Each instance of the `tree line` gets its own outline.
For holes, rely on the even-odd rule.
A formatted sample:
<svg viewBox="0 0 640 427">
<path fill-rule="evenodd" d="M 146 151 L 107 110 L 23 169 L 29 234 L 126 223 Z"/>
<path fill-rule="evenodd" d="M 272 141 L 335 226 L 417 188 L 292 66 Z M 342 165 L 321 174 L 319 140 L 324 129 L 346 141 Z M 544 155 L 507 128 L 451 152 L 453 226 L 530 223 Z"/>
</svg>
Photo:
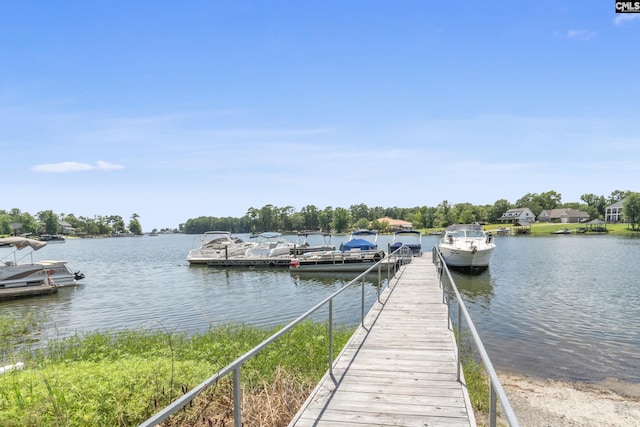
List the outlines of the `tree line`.
<svg viewBox="0 0 640 427">
<path fill-rule="evenodd" d="M 352 205 L 348 208 L 328 206 L 322 210 L 313 205 L 307 205 L 298 212 L 291 206 L 280 207 L 269 204 L 259 208 L 250 207 L 242 218 L 204 216 L 187 220 L 183 228 L 184 233 L 202 233 L 212 230 L 226 230 L 235 233 L 257 233 L 267 231 L 278 231 L 283 232 L 307 230 L 321 230 L 333 233 L 343 233 L 355 229 L 370 228 L 385 232 L 389 225 L 377 219 L 387 217 L 408 221 L 417 229 L 444 228 L 453 223 L 498 223 L 499 218 L 509 209 L 528 207 L 537 216 L 544 210 L 564 208 L 586 211 L 592 219 L 597 218 L 604 219 L 606 207 L 622 199 L 629 198 L 633 200 L 637 192 L 616 190 L 607 197 L 593 194 L 582 194 L 581 199 L 582 203 L 562 203 L 561 194 L 552 190 L 541 193 L 527 193 L 514 203 L 502 198 L 491 205 L 475 205 L 468 203 L 450 204 L 446 199 L 435 207 L 421 206 L 410 208 L 398 208 L 370 207 L 364 204 Z M 632 209 L 625 206 L 625 213 L 630 216 Z"/>
<path fill-rule="evenodd" d="M 9 211 L 0 210 L 0 235 L 28 234 L 32 235 L 49 234 L 54 235 L 63 233 L 63 223 L 67 223 L 75 230 L 75 234 L 84 235 L 120 235 L 127 234 L 142 235 L 142 229 L 138 214 L 133 213 L 127 224 L 121 216 L 117 215 L 87 217 L 81 216 L 77 217 L 73 214 L 56 214 L 50 210 L 40 211 L 35 216 L 27 212 L 23 212 L 19 209 L 14 208 Z"/>
<path fill-rule="evenodd" d="M 451 204 L 446 199 L 435 207 L 419 206 L 408 208 L 369 207 L 365 204 L 355 204 L 348 207 L 328 207 L 320 209 L 314 205 L 304 206 L 299 212 L 290 206 L 280 207 L 270 204 L 257 208 L 251 207 L 241 218 L 206 216 L 189 219 L 178 227 L 180 232 L 200 234 L 212 230 L 225 230 L 234 233 L 256 233 L 269 231 L 292 232 L 306 230 L 321 230 L 333 233 L 344 233 L 355 229 L 370 228 L 386 232 L 389 225 L 376 219 L 387 217 L 411 222 L 416 229 L 444 228 L 453 223 L 498 223 L 499 218 L 509 209 L 528 207 L 537 216 L 544 210 L 564 208 L 586 211 L 592 219 L 597 218 L 604 219 L 606 207 L 625 198 L 624 215 L 634 229 L 640 221 L 640 194 L 629 191 L 615 190 L 608 197 L 592 194 L 583 194 L 578 202 L 562 203 L 561 194 L 553 190 L 542 193 L 527 193 L 514 203 L 502 198 L 489 205 L 474 205 L 470 203 Z M 92 236 L 103 235 L 142 234 L 142 227 L 137 214 L 132 214 L 128 223 L 119 215 L 97 215 L 93 217 L 77 216 L 63 213 L 57 214 L 49 210 L 38 212 L 35 216 L 15 208 L 8 211 L 0 210 L 0 235 L 16 234 L 15 224 L 19 224 L 19 234 L 62 234 L 61 222 L 67 223 L 74 228 L 76 234 Z M 177 229 L 163 229 L 162 231 L 178 231 Z"/>
</svg>

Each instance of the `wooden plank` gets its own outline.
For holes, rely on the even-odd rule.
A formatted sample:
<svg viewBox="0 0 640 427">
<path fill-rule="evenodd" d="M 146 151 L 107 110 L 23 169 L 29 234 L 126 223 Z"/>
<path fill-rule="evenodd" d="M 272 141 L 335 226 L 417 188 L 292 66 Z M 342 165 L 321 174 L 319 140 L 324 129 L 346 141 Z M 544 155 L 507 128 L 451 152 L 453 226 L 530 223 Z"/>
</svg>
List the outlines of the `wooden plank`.
<svg viewBox="0 0 640 427">
<path fill-rule="evenodd" d="M 456 380 L 456 350 L 453 334 L 450 329 L 447 308 L 443 302 L 436 271 L 429 257 L 418 257 L 410 264 L 402 267 L 390 285 L 382 294 L 379 302 L 374 305 L 343 351 L 336 357 L 332 376 L 327 373 L 292 421 L 289 427 L 320 426 L 476 426 L 465 387 Z"/>
</svg>

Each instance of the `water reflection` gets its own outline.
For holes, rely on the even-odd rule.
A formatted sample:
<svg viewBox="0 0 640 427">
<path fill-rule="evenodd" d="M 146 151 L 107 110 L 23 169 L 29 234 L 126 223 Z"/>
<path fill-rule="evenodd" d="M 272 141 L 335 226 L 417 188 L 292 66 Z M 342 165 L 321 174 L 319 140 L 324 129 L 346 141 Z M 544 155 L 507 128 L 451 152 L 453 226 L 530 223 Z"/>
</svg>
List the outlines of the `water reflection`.
<svg viewBox="0 0 640 427">
<path fill-rule="evenodd" d="M 456 272 L 452 271 L 451 273 L 460 293 L 463 297 L 463 299 L 471 299 L 477 302 L 482 302 L 486 307 L 489 304 L 494 293 L 491 281 L 491 274 L 489 269 L 485 269 L 484 271 L 472 274 Z"/>
</svg>

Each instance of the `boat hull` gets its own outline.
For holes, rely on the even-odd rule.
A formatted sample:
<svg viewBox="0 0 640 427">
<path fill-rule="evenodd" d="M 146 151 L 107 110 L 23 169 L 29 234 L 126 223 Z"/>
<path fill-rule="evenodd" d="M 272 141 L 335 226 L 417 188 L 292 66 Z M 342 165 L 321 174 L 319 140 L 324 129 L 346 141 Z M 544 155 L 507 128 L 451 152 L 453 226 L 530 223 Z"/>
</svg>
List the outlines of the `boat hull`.
<svg viewBox="0 0 640 427">
<path fill-rule="evenodd" d="M 439 249 L 447 266 L 457 268 L 488 268 L 493 250 L 493 248 L 471 250 L 452 247 L 445 245 L 439 245 Z"/>
<path fill-rule="evenodd" d="M 290 266 L 291 271 L 304 272 L 363 272 L 385 258 L 384 252 L 380 251 L 364 251 L 354 250 L 349 252 L 332 251 L 315 254 L 311 253 L 291 261 Z"/>
</svg>

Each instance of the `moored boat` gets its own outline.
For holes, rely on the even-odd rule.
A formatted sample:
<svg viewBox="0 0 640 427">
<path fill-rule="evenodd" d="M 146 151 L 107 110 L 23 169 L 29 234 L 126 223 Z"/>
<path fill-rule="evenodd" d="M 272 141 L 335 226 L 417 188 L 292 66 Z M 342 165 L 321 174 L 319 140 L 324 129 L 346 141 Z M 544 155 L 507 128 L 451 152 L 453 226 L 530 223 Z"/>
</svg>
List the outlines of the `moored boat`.
<svg viewBox="0 0 640 427">
<path fill-rule="evenodd" d="M 371 267 L 376 263 L 383 260 L 385 256 L 384 251 L 374 250 L 361 251 L 360 249 L 353 249 L 348 251 L 333 251 L 311 252 L 306 253 L 291 260 L 289 269 L 293 272 L 361 272 L 366 270 Z"/>
<path fill-rule="evenodd" d="M 356 230 L 351 233 L 350 238 L 347 242 L 341 244 L 340 249 L 342 251 L 348 251 L 354 249 L 358 249 L 364 251 L 372 250 L 376 250 L 377 246 L 378 232 L 374 230 Z M 367 239 L 363 237 L 369 237 Z"/>
<path fill-rule="evenodd" d="M 495 244 L 491 233 L 485 233 L 480 225 L 476 224 L 457 224 L 448 227 L 445 231 L 437 246 L 447 266 L 451 268 L 478 270 L 486 269 L 489 265 L 490 260 Z"/>
<path fill-rule="evenodd" d="M 282 238 L 282 234 L 277 232 L 265 232 L 250 236 L 250 238 L 256 240 L 256 245 L 247 249 L 244 254 L 237 254 L 237 256 L 243 256 L 247 258 L 252 258 L 256 257 L 269 258 L 289 256 L 293 248 L 293 244 L 288 242 Z"/>
<path fill-rule="evenodd" d="M 66 242 L 65 238 L 61 235 L 60 235 L 41 234 L 38 238 L 39 241 L 43 241 L 49 243 L 64 243 Z"/>
<path fill-rule="evenodd" d="M 420 256 L 422 248 L 422 233 L 418 230 L 399 230 L 394 233 L 393 241 L 390 246 L 390 251 L 393 252 L 403 246 L 410 248 L 414 256 Z"/>
<path fill-rule="evenodd" d="M 550 232 L 550 234 L 563 235 L 571 234 L 572 233 L 569 229 L 565 228 L 564 228 Z"/>
<path fill-rule="evenodd" d="M 0 238 L 0 246 L 12 246 L 14 250 L 2 258 L 3 265 L 0 265 L 0 284 L 13 287 L 20 286 L 22 280 L 25 286 L 30 286 L 40 281 L 57 287 L 77 285 L 77 281 L 84 278 L 84 274 L 77 272 L 72 272 L 68 266 L 66 261 L 58 260 L 33 261 L 33 252 L 39 250 L 47 245 L 47 242 L 21 237 L 8 237 L 6 238 Z M 24 249 L 30 250 L 25 254 L 18 252 Z M 29 262 L 21 262 L 25 257 L 29 257 Z"/>
<path fill-rule="evenodd" d="M 254 242 L 246 242 L 241 239 L 236 237 L 232 237 L 231 232 L 225 231 L 206 231 L 200 238 L 200 247 L 190 250 L 187 255 L 186 260 L 191 264 L 206 264 L 210 261 L 222 259 L 239 255 L 244 255 L 247 250 L 258 245 Z"/>
<path fill-rule="evenodd" d="M 332 234 L 320 231 L 303 231 L 298 233 L 298 242 L 292 249 L 291 254 L 295 256 L 310 252 L 331 251 L 335 250 L 335 245 L 330 244 L 331 236 Z M 320 236 L 324 240 L 320 243 L 312 244 L 309 240 L 315 236 Z"/>
</svg>

